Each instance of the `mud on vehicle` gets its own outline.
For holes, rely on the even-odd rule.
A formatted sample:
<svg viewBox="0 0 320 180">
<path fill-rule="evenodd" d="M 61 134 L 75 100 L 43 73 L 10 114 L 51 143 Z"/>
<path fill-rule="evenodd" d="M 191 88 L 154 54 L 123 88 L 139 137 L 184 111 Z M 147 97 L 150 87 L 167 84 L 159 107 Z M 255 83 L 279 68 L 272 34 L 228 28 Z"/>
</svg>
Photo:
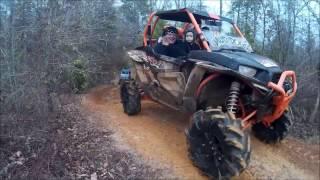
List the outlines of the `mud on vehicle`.
<svg viewBox="0 0 320 180">
<path fill-rule="evenodd" d="M 173 109 L 193 114 L 190 121 L 190 125 L 185 132 L 188 145 L 189 156 L 196 166 L 209 176 L 217 179 L 230 177 L 238 175 L 249 165 L 251 149 L 250 143 L 249 128 L 260 139 L 268 143 L 276 143 L 285 137 L 291 124 L 291 117 L 288 111 L 290 102 L 295 94 L 297 89 L 296 77 L 294 71 L 284 71 L 271 59 L 255 54 L 245 38 L 233 21 L 227 18 L 189 9 L 179 9 L 175 10 L 155 12 L 150 15 L 144 31 L 144 37 L 142 46 L 128 52 L 133 64 L 130 70 L 130 78 L 121 81 L 121 98 L 125 112 L 129 115 L 137 115 L 141 110 L 141 99 L 149 99 L 167 106 Z M 178 32 L 184 32 L 192 24 L 197 34 L 201 50 L 191 51 L 187 57 L 174 58 L 156 53 L 153 49 L 157 41 L 153 36 L 158 19 L 182 22 Z M 218 36 L 213 36 L 211 30 L 218 27 L 220 32 Z"/>
</svg>

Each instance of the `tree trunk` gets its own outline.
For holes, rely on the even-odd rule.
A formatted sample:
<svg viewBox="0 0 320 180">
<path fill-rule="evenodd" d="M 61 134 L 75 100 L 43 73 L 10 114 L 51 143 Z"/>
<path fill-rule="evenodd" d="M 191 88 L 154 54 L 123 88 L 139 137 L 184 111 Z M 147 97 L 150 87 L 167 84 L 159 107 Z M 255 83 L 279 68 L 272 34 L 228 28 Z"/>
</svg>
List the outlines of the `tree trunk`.
<svg viewBox="0 0 320 180">
<path fill-rule="evenodd" d="M 222 9 L 223 3 L 222 5 L 222 0 L 220 0 L 220 13 L 219 11 L 220 15 L 221 17 L 222 15 Z"/>
<path fill-rule="evenodd" d="M 263 32 L 262 47 L 262 53 L 264 56 L 265 45 L 266 31 L 266 8 L 264 4 L 263 5 L 263 1 L 262 0 L 263 12 Z"/>
</svg>

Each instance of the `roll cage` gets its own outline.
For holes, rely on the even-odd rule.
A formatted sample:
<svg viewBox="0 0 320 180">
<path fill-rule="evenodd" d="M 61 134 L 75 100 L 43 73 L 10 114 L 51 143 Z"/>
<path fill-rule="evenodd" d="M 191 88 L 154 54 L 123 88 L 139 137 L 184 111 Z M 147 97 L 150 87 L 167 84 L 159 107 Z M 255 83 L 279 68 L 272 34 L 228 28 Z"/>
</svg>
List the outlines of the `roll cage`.
<svg viewBox="0 0 320 180">
<path fill-rule="evenodd" d="M 207 13 L 207 12 L 198 11 L 185 8 L 183 9 L 154 12 L 150 15 L 144 30 L 143 39 L 143 47 L 148 47 L 146 46 L 152 45 L 152 37 L 159 19 L 175 21 L 184 22 L 185 24 L 182 30 L 185 31 L 189 23 L 193 24 L 195 31 L 199 35 L 201 43 L 204 50 L 211 52 L 211 50 L 205 37 L 200 27 L 201 20 L 217 20 L 226 21 L 230 23 L 233 27 L 235 31 L 240 37 L 245 38 L 235 23 L 230 19 Z M 268 115 L 263 117 L 263 122 L 268 128 L 271 124 L 271 123 L 280 117 L 288 107 L 288 106 L 292 99 L 295 95 L 297 90 L 297 85 L 295 72 L 291 71 L 283 71 L 281 76 L 277 83 L 269 82 L 265 85 L 271 92 L 275 92 L 275 94 L 272 98 L 272 103 L 274 106 L 273 112 Z M 245 128 L 250 127 L 255 120 L 254 117 L 257 113 L 258 110 L 253 110 L 252 112 L 246 113 L 242 120 L 244 124 Z M 285 92 L 284 87 L 284 81 L 287 79 L 291 79 L 292 85 L 292 92 Z M 214 73 L 202 81 L 203 84 L 198 87 L 197 92 L 200 92 L 201 88 L 216 76 Z"/>
<path fill-rule="evenodd" d="M 186 23 L 183 29 L 184 32 L 187 26 L 185 26 L 189 23 L 193 24 L 194 27 L 197 34 L 198 34 L 203 47 L 203 48 L 209 52 L 211 52 L 211 50 L 205 37 L 203 34 L 199 24 L 201 23 L 201 20 L 219 20 L 226 21 L 232 24 L 234 29 L 240 37 L 244 37 L 243 35 L 237 26 L 231 19 L 219 16 L 205 12 L 201 11 L 194 10 L 186 8 L 181 9 L 165 11 L 160 11 L 151 13 L 148 20 L 144 30 L 143 41 L 143 45 L 145 48 L 148 44 L 148 39 L 151 45 L 152 41 L 152 37 L 159 19 L 165 20 L 169 20 L 182 22 Z"/>
</svg>

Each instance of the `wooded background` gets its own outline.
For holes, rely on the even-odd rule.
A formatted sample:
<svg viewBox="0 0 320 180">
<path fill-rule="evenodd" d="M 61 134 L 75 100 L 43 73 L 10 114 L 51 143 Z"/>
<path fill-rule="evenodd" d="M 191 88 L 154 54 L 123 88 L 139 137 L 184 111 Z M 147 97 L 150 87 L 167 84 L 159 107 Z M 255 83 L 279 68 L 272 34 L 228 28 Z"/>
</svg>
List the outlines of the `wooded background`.
<svg viewBox="0 0 320 180">
<path fill-rule="evenodd" d="M 56 96 L 63 93 L 79 92 L 99 84 L 111 83 L 118 74 L 118 70 L 127 64 L 126 51 L 142 44 L 142 33 L 148 14 L 152 11 L 187 7 L 202 10 L 211 10 L 207 6 L 209 2 L 218 0 L 199 1 L 191 0 L 53 0 L 0 0 L 0 98 L 1 114 L 15 113 L 45 119 L 55 108 Z M 293 104 L 296 125 L 294 125 L 293 132 L 303 131 L 297 136 L 304 137 L 318 138 L 320 85 L 319 61 L 320 57 L 320 2 L 315 0 L 231 0 L 227 2 L 229 11 L 224 10 L 227 6 L 222 3 L 222 14 L 235 20 L 257 53 L 274 59 L 285 69 L 291 69 L 297 72 L 298 80 L 298 92 Z M 75 71 L 80 71 L 81 78 L 89 83 L 81 89 L 74 90 L 75 78 L 71 76 Z M 81 65 L 81 70 L 77 70 L 79 61 Z"/>
</svg>

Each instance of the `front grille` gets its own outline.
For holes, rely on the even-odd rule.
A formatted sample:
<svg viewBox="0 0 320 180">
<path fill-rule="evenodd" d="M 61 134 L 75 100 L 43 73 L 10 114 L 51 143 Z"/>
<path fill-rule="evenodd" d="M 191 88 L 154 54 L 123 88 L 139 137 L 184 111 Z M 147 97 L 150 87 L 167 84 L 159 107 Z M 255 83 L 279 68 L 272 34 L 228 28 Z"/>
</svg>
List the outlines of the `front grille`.
<svg viewBox="0 0 320 180">
<path fill-rule="evenodd" d="M 288 93 L 292 92 L 292 90 L 293 86 L 291 81 L 285 81 L 283 85 L 283 87 L 286 93 Z"/>
<path fill-rule="evenodd" d="M 293 83 L 291 79 L 289 78 L 288 78 L 284 81 L 283 85 L 283 89 L 284 89 L 286 93 L 290 93 L 291 92 L 293 87 Z M 272 82 L 276 84 L 277 84 L 281 76 L 280 72 L 279 74 L 274 74 L 272 77 Z"/>
<path fill-rule="evenodd" d="M 281 76 L 280 72 L 279 74 L 274 74 L 272 77 L 272 82 L 277 84 Z"/>
</svg>

